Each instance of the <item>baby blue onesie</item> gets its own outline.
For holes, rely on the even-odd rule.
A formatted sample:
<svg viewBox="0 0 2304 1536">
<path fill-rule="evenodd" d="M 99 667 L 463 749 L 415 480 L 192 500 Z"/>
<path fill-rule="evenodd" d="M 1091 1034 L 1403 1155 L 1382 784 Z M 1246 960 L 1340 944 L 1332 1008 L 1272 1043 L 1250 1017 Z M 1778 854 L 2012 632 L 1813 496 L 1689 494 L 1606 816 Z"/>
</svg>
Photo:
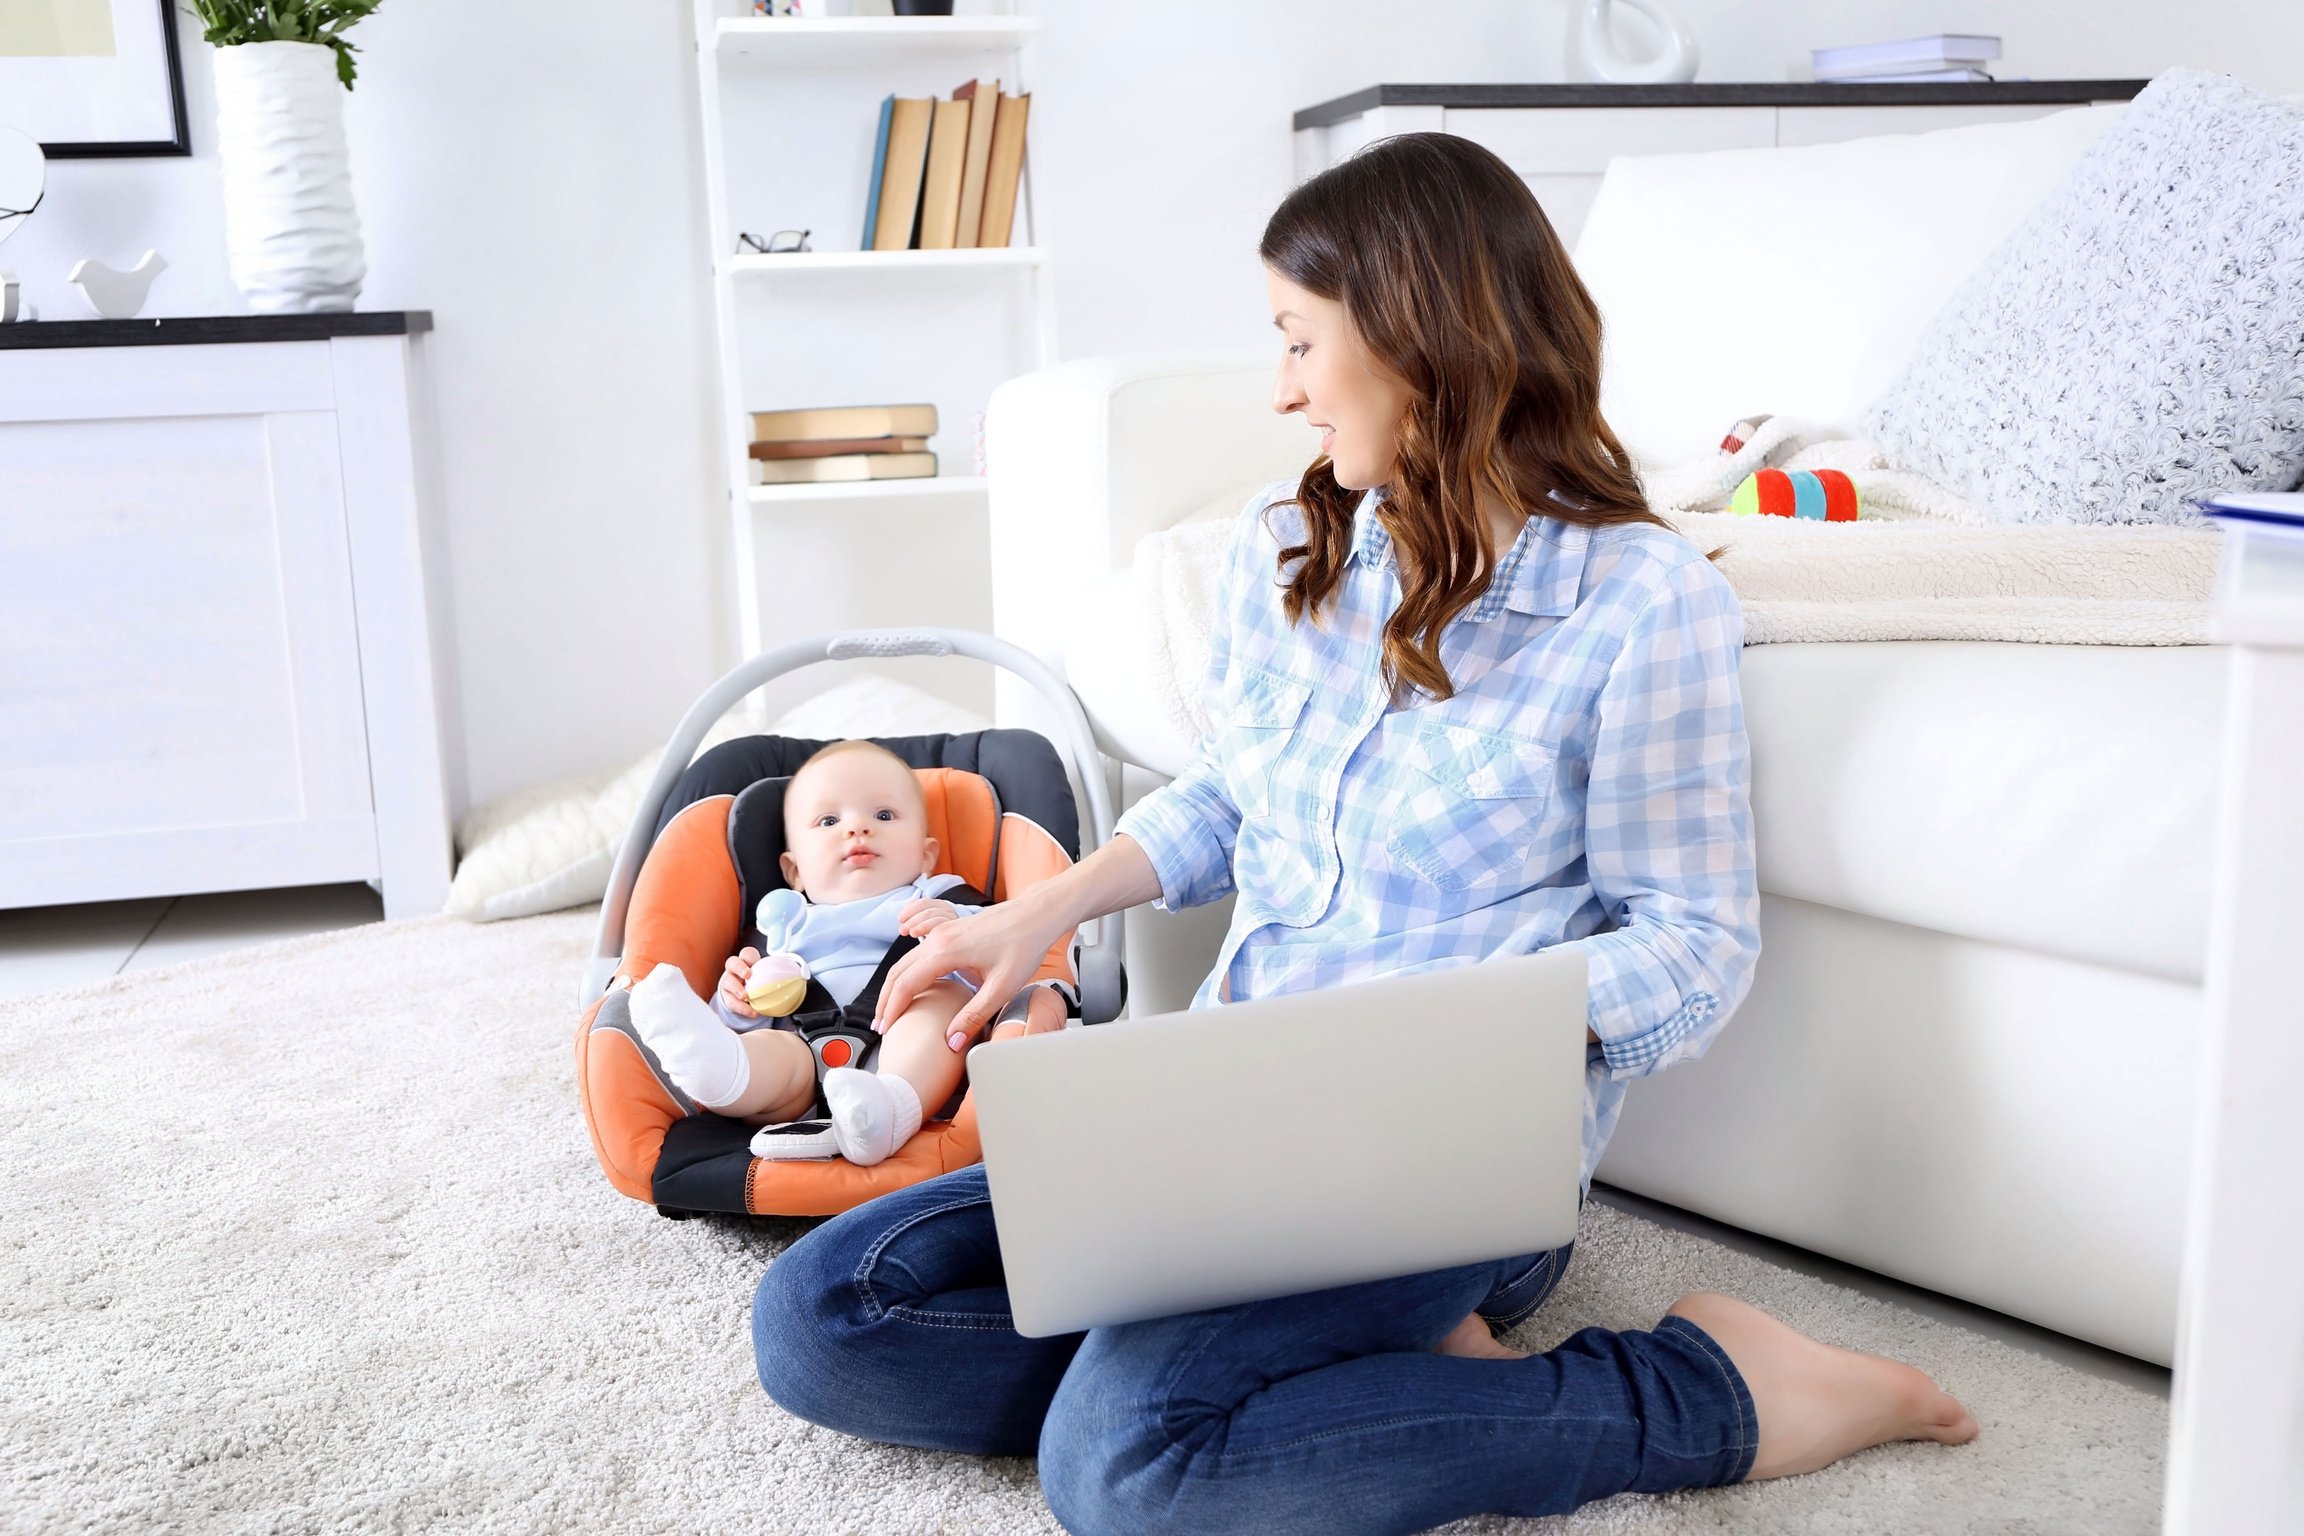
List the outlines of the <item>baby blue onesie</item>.
<svg viewBox="0 0 2304 1536">
<path fill-rule="evenodd" d="M 900 935 L 897 922 L 904 907 L 916 900 L 935 897 L 966 882 L 957 875 L 933 874 L 877 896 L 836 903 L 814 903 L 787 887 L 763 895 L 756 914 L 763 953 L 784 950 L 798 955 L 835 1003 L 846 1006 L 860 993 Z M 712 1002 L 724 1021 L 741 1031 L 776 1024 L 776 1019 L 739 1017 L 726 1008 L 723 994 L 716 987 Z M 964 917 L 981 911 L 980 907 L 955 903 L 955 910 Z"/>
</svg>

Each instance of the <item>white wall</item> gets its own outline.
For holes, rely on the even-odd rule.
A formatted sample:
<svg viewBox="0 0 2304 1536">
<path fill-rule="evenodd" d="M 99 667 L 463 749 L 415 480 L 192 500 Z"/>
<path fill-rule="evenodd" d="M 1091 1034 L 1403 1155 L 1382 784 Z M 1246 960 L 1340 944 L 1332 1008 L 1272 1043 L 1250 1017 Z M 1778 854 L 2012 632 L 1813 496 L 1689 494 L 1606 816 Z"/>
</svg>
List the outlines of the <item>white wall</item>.
<svg viewBox="0 0 2304 1536">
<path fill-rule="evenodd" d="M 732 654 L 733 621 L 714 435 L 714 365 L 689 9 L 675 0 L 393 0 L 358 28 L 363 81 L 347 105 L 371 270 L 362 308 L 427 308 L 440 433 L 466 801 L 536 780 L 616 766 L 653 743 Z M 1253 250 L 1266 216 L 1291 185 L 1291 112 L 1375 82 L 1559 80 L 1568 0 L 1459 0 L 1409 7 L 1363 0 L 1024 1 L 1044 17 L 1033 120 L 1035 179 L 1056 261 L 1060 348 L 1066 356 L 1157 348 L 1252 345 L 1272 339 Z M 1671 0 L 1699 37 L 1703 80 L 1794 78 L 1809 47 L 1939 30 L 1995 31 L 2007 40 L 2006 72 L 2051 77 L 2147 76 L 2175 63 L 2225 69 L 2264 89 L 2304 92 L 2304 6 L 2289 0 L 1777 0 Z M 193 159 L 55 163 L 44 208 L 0 253 L 47 316 L 74 312 L 62 275 L 83 254 L 124 263 L 154 245 L 172 262 L 150 305 L 155 314 L 237 313 L 218 206 L 208 48 L 187 37 Z M 846 222 L 827 218 L 824 248 L 847 244 Z"/>
<path fill-rule="evenodd" d="M 723 662 L 722 642 L 733 626 L 729 585 L 713 562 L 726 539 L 716 491 L 716 393 L 692 50 L 684 7 L 627 0 L 393 0 L 356 29 L 361 77 L 347 101 L 348 130 L 369 269 L 360 309 L 430 309 L 437 328 L 427 339 L 439 447 L 452 639 L 462 805 L 535 780 L 613 766 L 658 740 Z M 245 311 L 228 271 L 215 154 L 212 52 L 187 21 L 183 43 L 194 155 L 187 159 L 53 161 L 45 204 L 0 251 L 46 319 L 86 314 L 63 275 L 83 255 L 127 265 L 149 245 L 170 260 L 146 312 L 181 316 Z"/>
<path fill-rule="evenodd" d="M 1062 349 L 1071 356 L 1162 346 L 1247 346 L 1273 337 L 1253 252 L 1267 215 L 1293 184 L 1288 149 L 1292 111 L 1380 82 L 1562 81 L 1570 0 L 1389 5 L 1360 0 L 1258 5 L 1211 0 L 1116 6 L 1107 0 L 1039 0 L 1047 31 L 1034 112 L 1047 118 L 1033 151 L 1049 187 L 1049 227 L 1061 257 L 1057 270 Z M 1770 0 L 1664 0 L 1698 38 L 1701 81 L 1805 79 L 1808 48 L 1945 31 L 1994 33 L 2004 39 L 2003 73 L 2048 78 L 2145 78 L 2175 64 L 2226 70 L 2263 90 L 2304 92 L 2304 0 Z M 1155 152 L 1121 157 L 1115 147 L 1134 142 Z"/>
</svg>

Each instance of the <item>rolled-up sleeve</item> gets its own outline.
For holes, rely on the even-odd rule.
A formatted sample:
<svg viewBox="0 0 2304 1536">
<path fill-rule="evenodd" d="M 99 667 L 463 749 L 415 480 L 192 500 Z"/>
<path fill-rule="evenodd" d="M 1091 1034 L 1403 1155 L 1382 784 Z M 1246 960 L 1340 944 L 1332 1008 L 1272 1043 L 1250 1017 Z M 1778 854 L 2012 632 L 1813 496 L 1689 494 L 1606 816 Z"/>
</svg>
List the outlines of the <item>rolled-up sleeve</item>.
<svg viewBox="0 0 2304 1536">
<path fill-rule="evenodd" d="M 1227 788 L 1218 751 L 1222 721 L 1216 720 L 1200 740 L 1194 759 L 1174 780 L 1146 795 L 1118 819 L 1114 832 L 1128 834 L 1146 850 L 1160 881 L 1163 895 L 1154 905 L 1169 912 L 1218 900 L 1234 891 L 1234 851 L 1241 815 Z M 1210 634 L 1210 655 L 1204 685 L 1211 697 L 1222 690 L 1232 655 L 1232 628 L 1242 607 L 1235 598 L 1265 542 L 1261 537 L 1261 520 L 1270 492 L 1253 499 L 1236 525 L 1224 561 L 1221 598 Z"/>
<path fill-rule="evenodd" d="M 1632 622 L 1599 695 L 1590 764 L 1586 821 L 1588 877 L 1616 927 L 1572 942 L 1588 959 L 1590 1023 L 1612 1079 L 1638 1077 L 1703 1053 L 1750 989 L 1760 948 L 1749 756 L 1740 691 L 1743 618 L 1730 584 L 1705 560 L 1675 566 Z"/>
<path fill-rule="evenodd" d="M 1224 787 L 1222 776 L 1204 742 L 1201 752 L 1178 778 L 1147 795 L 1118 819 L 1114 830 L 1132 837 L 1144 848 L 1160 880 L 1162 895 L 1155 905 L 1168 912 L 1216 901 L 1233 891 L 1232 859 L 1240 817 Z"/>
</svg>

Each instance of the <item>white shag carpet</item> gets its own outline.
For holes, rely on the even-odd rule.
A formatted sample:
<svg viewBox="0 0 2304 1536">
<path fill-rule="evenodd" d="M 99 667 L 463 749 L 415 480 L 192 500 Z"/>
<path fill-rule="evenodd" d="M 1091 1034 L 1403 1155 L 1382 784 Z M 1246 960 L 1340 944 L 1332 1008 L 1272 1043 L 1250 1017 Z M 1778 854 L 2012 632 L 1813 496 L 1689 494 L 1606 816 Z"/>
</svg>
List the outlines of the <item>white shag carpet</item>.
<svg viewBox="0 0 2304 1536">
<path fill-rule="evenodd" d="M 992 1533 L 1054 1532 L 1031 1465 L 870 1445 L 792 1420 L 767 1401 L 752 1378 L 747 1311 L 758 1275 L 803 1224 L 719 1218 L 673 1223 L 612 1191 L 594 1164 L 574 1097 L 572 997 L 594 914 L 580 911 L 483 926 L 437 917 L 342 930 L 0 1004 L 0 1428 L 0 1528 L 13 1532 L 289 1531 Z M 2003 1536 L 2095 1536 L 2156 1530 L 2167 1410 L 2157 1398 L 1595 1204 L 1566 1282 L 1517 1338 L 1540 1348 L 1587 1324 L 1644 1328 L 1682 1291 L 1712 1287 L 1747 1298 L 1819 1338 L 1914 1361 L 1970 1405 L 1983 1429 L 1972 1446 L 1883 1446 L 1806 1477 L 1660 1498 L 1626 1495 L 1551 1521 L 1469 1520 L 1457 1532 L 1991 1532 Z"/>
</svg>

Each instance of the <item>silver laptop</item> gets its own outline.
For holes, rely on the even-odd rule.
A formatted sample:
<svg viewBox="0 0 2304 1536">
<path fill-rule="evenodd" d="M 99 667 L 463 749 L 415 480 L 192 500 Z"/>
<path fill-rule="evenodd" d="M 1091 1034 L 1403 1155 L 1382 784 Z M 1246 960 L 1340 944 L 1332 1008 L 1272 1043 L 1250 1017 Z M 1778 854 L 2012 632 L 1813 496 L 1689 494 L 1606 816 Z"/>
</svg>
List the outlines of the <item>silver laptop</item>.
<svg viewBox="0 0 2304 1536">
<path fill-rule="evenodd" d="M 1035 1338 L 1549 1249 L 1574 1238 L 1579 1206 L 1587 973 L 1582 953 L 1557 951 L 984 1045 L 969 1058 L 990 1191 L 1016 1329 Z"/>
</svg>

